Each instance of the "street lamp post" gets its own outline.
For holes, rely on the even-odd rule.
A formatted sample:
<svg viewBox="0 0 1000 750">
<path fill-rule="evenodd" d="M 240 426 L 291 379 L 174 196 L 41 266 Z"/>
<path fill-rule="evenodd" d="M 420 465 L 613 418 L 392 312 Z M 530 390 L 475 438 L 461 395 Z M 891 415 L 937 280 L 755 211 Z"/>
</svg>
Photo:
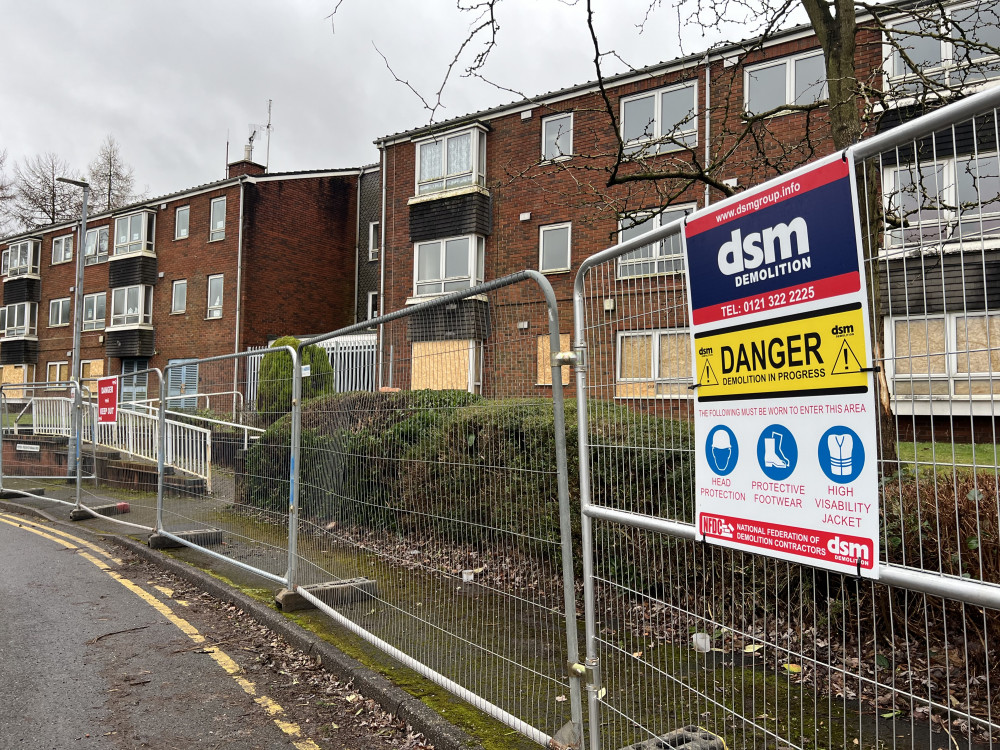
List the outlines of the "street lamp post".
<svg viewBox="0 0 1000 750">
<path fill-rule="evenodd" d="M 88 182 L 58 176 L 56 181 L 83 188 L 83 197 L 81 219 L 76 251 L 76 278 L 74 290 L 73 339 L 71 367 L 71 379 L 76 383 L 74 402 L 72 431 L 73 435 L 68 458 L 68 475 L 77 474 L 77 505 L 79 505 L 80 477 L 76 467 L 80 457 L 81 427 L 81 404 L 82 396 L 80 386 L 81 364 L 80 360 L 83 306 L 84 254 L 86 239 L 86 225 L 90 186 Z"/>
</svg>

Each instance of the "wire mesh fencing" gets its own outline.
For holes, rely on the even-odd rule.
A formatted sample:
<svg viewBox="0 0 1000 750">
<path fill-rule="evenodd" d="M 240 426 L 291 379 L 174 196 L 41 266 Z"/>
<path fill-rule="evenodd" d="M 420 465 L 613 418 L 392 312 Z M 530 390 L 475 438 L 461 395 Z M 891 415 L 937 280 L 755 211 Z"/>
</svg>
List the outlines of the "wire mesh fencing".
<svg viewBox="0 0 1000 750">
<path fill-rule="evenodd" d="M 557 321 L 551 289 L 541 276 L 526 272 L 376 319 L 379 350 L 378 390 L 340 394 L 325 386 L 314 363 L 303 385 L 296 581 L 340 623 L 542 745 L 575 718 L 579 733 L 580 705 L 578 681 L 568 676 L 567 663 L 575 658 L 576 619 L 569 548 L 570 520 L 564 458 L 566 431 L 562 420 L 561 387 L 569 372 L 553 365 L 553 356 L 569 336 L 552 335 L 550 320 Z M 326 359 L 311 353 L 316 342 L 303 342 L 302 363 Z M 351 327 L 322 339 L 335 341 L 355 333 Z M 331 382 L 351 374 L 334 373 Z"/>
<path fill-rule="evenodd" d="M 635 258 L 667 255 L 680 238 L 679 221 L 646 240 L 607 251 L 585 262 L 576 287 L 575 342 L 586 364 L 577 373 L 582 467 L 583 558 L 590 696 L 590 747 L 621 748 L 675 735 L 681 728 L 731 747 L 991 747 L 1000 742 L 998 516 L 994 372 L 1000 362 L 1000 327 L 993 326 L 1000 178 L 997 160 L 997 93 L 991 93 L 880 135 L 847 155 L 856 160 L 876 364 L 878 497 L 849 498 L 879 507 L 881 547 L 876 581 L 695 541 L 695 440 L 690 426 L 692 355 L 683 275 L 635 277 Z"/>
<path fill-rule="evenodd" d="M 281 583 L 287 583 L 291 491 L 292 421 L 295 350 L 276 345 L 262 355 L 248 353 L 170 363 L 164 371 L 165 471 L 162 494 L 158 544 L 173 543 L 199 547 L 210 554 Z M 250 378 L 253 382 L 253 398 L 248 397 Z"/>
</svg>

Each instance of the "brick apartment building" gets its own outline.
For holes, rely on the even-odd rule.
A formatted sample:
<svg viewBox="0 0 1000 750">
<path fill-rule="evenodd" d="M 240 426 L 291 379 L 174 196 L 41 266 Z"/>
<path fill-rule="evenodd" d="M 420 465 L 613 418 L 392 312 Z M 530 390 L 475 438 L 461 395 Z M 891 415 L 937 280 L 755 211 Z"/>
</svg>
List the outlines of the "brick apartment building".
<svg viewBox="0 0 1000 750">
<path fill-rule="evenodd" d="M 827 95 L 822 51 L 811 28 L 796 28 L 762 42 L 740 44 L 605 79 L 607 106 L 596 81 L 378 139 L 384 180 L 384 310 L 396 310 L 414 302 L 528 268 L 546 273 L 558 297 L 563 349 L 570 347 L 572 286 L 581 261 L 596 252 L 723 198 L 723 193 L 697 181 L 634 182 L 607 187 L 602 167 L 610 164 L 619 144 L 606 109 L 615 111 L 626 156 L 620 168 L 624 174 L 652 167 L 665 170 L 729 156 L 714 177 L 742 190 L 833 151 L 827 107 L 806 112 L 783 108 L 823 100 Z M 608 340 L 590 342 L 606 354 L 590 362 L 593 383 L 614 383 L 606 397 L 686 411 L 691 379 L 683 264 L 679 242 L 665 241 L 632 253 L 616 262 L 611 298 L 619 323 Z M 415 320 L 391 342 L 397 362 L 412 357 L 411 387 L 453 387 L 467 372 L 469 389 L 491 394 L 517 380 L 520 392 L 547 393 L 547 349 L 539 344 L 537 362 L 491 361 L 482 320 L 484 301 L 469 300 L 450 311 L 449 326 Z M 960 257 L 948 263 L 954 278 L 944 286 L 957 296 L 901 293 L 921 285 L 919 277 L 906 279 L 902 264 L 890 260 L 887 277 L 896 281 L 892 314 L 906 317 L 887 321 L 887 350 L 906 350 L 909 327 L 966 305 L 978 296 L 984 306 L 983 280 L 1000 268 L 1000 256 L 990 250 L 983 265 L 965 271 Z M 856 51 L 858 79 L 876 87 L 908 86 L 911 79 L 897 54 L 887 53 L 882 34 L 859 23 Z M 916 36 L 911 57 L 942 77 L 962 74 L 949 43 Z M 454 360 L 437 382 L 417 361 L 424 355 L 448 350 Z M 939 162 L 954 173 L 974 141 L 959 134 Z M 895 231 L 885 242 L 901 255 L 919 249 L 910 233 Z M 900 188 L 909 173 L 886 160 L 884 191 Z M 537 337 L 548 330 L 540 304 L 528 318 L 528 331 Z M 909 117 L 912 111 L 903 105 L 882 118 L 882 128 Z M 911 22 L 900 22 L 891 32 L 901 38 L 920 29 Z M 996 75 L 999 67 L 991 57 L 980 80 Z M 996 22 L 984 19 L 986 34 L 1000 38 Z M 973 11 L 948 9 L 968 22 Z M 770 114 L 749 125 L 751 112 Z M 991 146 L 980 138 L 980 153 Z M 752 127 L 752 137 L 736 138 Z M 992 181 L 982 189 L 1000 190 Z"/>
<path fill-rule="evenodd" d="M 368 258 L 368 222 L 378 220 L 378 206 L 366 198 L 364 216 L 358 214 L 361 183 L 378 182 L 377 168 L 326 170 L 271 174 L 248 158 L 229 165 L 228 178 L 88 217 L 85 239 L 79 241 L 79 221 L 56 224 L 2 240 L 3 306 L 0 310 L 0 361 L 3 384 L 65 381 L 69 378 L 73 333 L 72 318 L 76 257 L 82 245 L 85 261 L 81 362 L 83 378 L 139 371 L 181 361 L 239 352 L 289 333 L 328 331 L 355 322 L 358 291 L 367 300 L 370 271 L 359 286 L 359 246 L 364 246 L 364 266 L 375 265 Z M 169 384 L 172 395 L 197 389 L 197 368 L 178 369 L 179 382 Z M 123 379 L 122 400 L 146 398 L 147 379 Z"/>
</svg>

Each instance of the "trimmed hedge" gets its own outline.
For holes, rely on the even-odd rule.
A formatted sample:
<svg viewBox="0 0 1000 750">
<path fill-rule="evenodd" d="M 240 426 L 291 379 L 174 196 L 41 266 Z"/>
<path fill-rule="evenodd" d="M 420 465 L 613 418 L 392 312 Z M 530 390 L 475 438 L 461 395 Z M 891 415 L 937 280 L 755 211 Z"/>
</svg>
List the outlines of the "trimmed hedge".
<svg viewBox="0 0 1000 750">
<path fill-rule="evenodd" d="M 258 413 L 275 418 L 291 410 L 292 396 L 292 362 L 290 356 L 285 351 L 269 351 L 262 359 L 259 370 L 258 391 L 256 408 Z M 326 352 L 319 346 L 311 345 L 303 348 L 301 352 L 301 365 L 310 367 L 310 375 L 302 379 L 302 400 L 333 392 L 335 386 L 333 369 Z M 271 348 L 290 346 L 295 349 L 301 343 L 294 336 L 284 336 L 271 343 Z"/>
</svg>

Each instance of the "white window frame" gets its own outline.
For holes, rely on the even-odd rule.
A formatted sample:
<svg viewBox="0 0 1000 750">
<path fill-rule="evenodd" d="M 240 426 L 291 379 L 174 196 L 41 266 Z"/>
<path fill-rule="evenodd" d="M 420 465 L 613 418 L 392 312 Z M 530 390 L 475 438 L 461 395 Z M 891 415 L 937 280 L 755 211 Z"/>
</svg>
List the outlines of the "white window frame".
<svg viewBox="0 0 1000 750">
<path fill-rule="evenodd" d="M 743 90 L 744 94 L 743 111 L 754 115 L 750 110 L 750 91 L 753 74 L 757 71 L 775 67 L 781 65 L 785 66 L 785 95 L 782 105 L 791 105 L 798 104 L 795 100 L 796 78 L 796 68 L 795 63 L 807 59 L 818 57 L 822 60 L 823 56 L 823 50 L 819 49 L 793 55 L 789 55 L 757 64 L 747 66 L 743 72 Z M 824 79 L 819 95 L 802 104 L 811 104 L 828 98 L 828 83 L 825 79 L 825 63 L 823 63 Z"/>
<path fill-rule="evenodd" d="M 211 200 L 209 221 L 210 225 L 209 232 L 209 242 L 212 242 L 224 240 L 226 235 L 226 196 L 221 196 Z M 216 205 L 222 205 L 221 216 L 222 214 L 221 224 L 216 221 Z"/>
<path fill-rule="evenodd" d="M 82 330 L 103 330 L 105 326 L 107 314 L 107 296 L 106 292 L 100 292 L 85 295 L 83 309 L 83 323 Z M 99 305 L 97 301 L 103 298 L 105 309 L 104 315 L 98 317 L 97 313 Z M 93 313 L 88 317 L 88 302 Z"/>
<path fill-rule="evenodd" d="M 52 383 L 66 383 L 69 379 L 69 363 L 66 361 L 57 361 L 53 362 L 48 362 L 46 366 L 46 382 L 48 385 L 47 390 L 61 390 L 66 386 L 53 386 Z M 63 378 L 59 377 L 60 371 L 65 366 L 67 377 Z M 54 367 L 56 371 L 54 379 L 52 376 L 52 371 Z"/>
<path fill-rule="evenodd" d="M 72 261 L 73 257 L 73 234 L 53 238 L 52 243 L 52 250 L 51 265 L 66 263 Z"/>
<path fill-rule="evenodd" d="M 378 316 L 379 291 L 373 291 L 367 293 L 367 315 L 366 320 L 370 320 L 373 318 Z"/>
<path fill-rule="evenodd" d="M 69 297 L 59 298 L 50 300 L 48 327 L 61 327 L 70 325 L 71 306 Z"/>
<path fill-rule="evenodd" d="M 119 328 L 151 325 L 153 287 L 149 285 L 133 285 L 125 287 L 119 287 L 112 289 L 111 312 L 111 325 L 107 328 Z M 131 312 L 131 308 L 126 307 L 126 311 L 120 315 L 115 315 L 116 299 L 123 296 L 127 305 L 128 292 L 134 289 L 138 290 L 138 304 L 135 312 Z M 137 320 L 128 320 L 135 317 Z"/>
<path fill-rule="evenodd" d="M 206 300 L 207 304 L 206 309 L 206 319 L 221 319 L 223 314 L 224 294 L 224 274 L 208 275 Z M 218 281 L 219 289 L 218 302 L 214 305 L 211 298 L 213 282 Z"/>
<path fill-rule="evenodd" d="M 110 234 L 111 228 L 107 226 L 87 230 L 85 239 L 84 258 L 85 265 L 93 265 L 108 261 L 109 255 Z M 104 251 L 101 252 L 100 242 L 102 233 L 104 237 Z M 92 236 L 93 238 L 93 252 L 90 252 L 90 242 Z"/>
<path fill-rule="evenodd" d="M 572 262 L 572 222 L 562 222 L 560 223 L 545 225 L 539 227 L 539 271 L 544 274 L 563 273 L 570 271 Z M 566 265 L 549 268 L 545 268 L 542 263 L 544 256 L 544 239 L 547 232 L 566 228 L 567 232 Z"/>
<path fill-rule="evenodd" d="M 887 356 L 889 388 L 893 399 L 898 402 L 950 401 L 954 403 L 965 401 L 983 401 L 993 403 L 995 397 L 988 393 L 982 394 L 958 393 L 956 383 L 990 380 L 1000 392 L 1000 370 L 995 371 L 959 372 L 960 357 L 968 355 L 968 348 L 959 350 L 957 324 L 961 318 L 980 318 L 987 317 L 1000 318 L 1000 310 L 969 310 L 959 312 L 922 315 L 910 315 L 888 316 L 884 317 L 884 327 Z M 928 355 L 917 355 L 916 359 L 942 357 L 945 364 L 945 373 L 920 373 L 897 375 L 897 360 L 896 353 L 896 323 L 924 323 L 943 320 L 945 351 Z M 947 383 L 947 393 L 897 394 L 896 381 L 918 383 Z M 990 340 L 990 349 L 1000 349 L 1000 341 Z"/>
<path fill-rule="evenodd" d="M 3 335 L 7 338 L 37 337 L 38 302 L 23 302 L 5 305 L 3 315 Z M 17 314 L 19 310 L 23 310 L 23 324 L 17 325 Z"/>
<path fill-rule="evenodd" d="M 685 268 L 683 250 L 679 244 L 677 252 L 665 252 L 666 239 L 662 239 L 654 244 L 652 254 L 648 257 L 636 257 L 639 249 L 618 257 L 616 264 L 617 279 L 640 278 L 684 273 Z M 679 217 L 674 214 L 682 213 L 686 215 L 694 212 L 698 207 L 693 203 L 671 205 L 661 211 L 639 211 L 622 217 L 619 222 L 619 242 L 622 232 L 649 219 L 653 219 L 653 226 L 649 227 L 650 231 L 675 221 Z M 629 268 L 646 264 L 654 264 L 658 267 L 650 273 L 627 273 Z M 657 269 L 660 264 L 674 267 L 661 270 Z M 645 244 L 641 249 L 650 246 Z M 680 234 L 677 241 L 680 244 Z"/>
<path fill-rule="evenodd" d="M 116 217 L 114 225 L 114 238 L 113 257 L 121 257 L 138 254 L 154 254 L 155 213 L 151 211 L 140 211 Z M 120 242 L 119 229 L 123 222 L 127 222 L 128 232 L 124 242 Z M 140 230 L 137 240 L 132 233 L 133 225 L 136 220 Z"/>
<path fill-rule="evenodd" d="M 544 117 L 541 121 L 542 135 L 541 149 L 543 162 L 563 161 L 571 158 L 573 154 L 573 139 L 574 119 L 573 112 L 564 112 Z M 547 132 L 550 125 L 555 125 L 562 120 L 568 120 L 568 128 L 561 124 L 557 125 L 555 142 L 558 153 L 550 154 L 546 153 Z M 564 152 L 558 150 L 558 142 L 559 136 L 568 133 L 568 150 Z"/>
<path fill-rule="evenodd" d="M 986 152 L 928 159 L 912 164 L 887 166 L 882 169 L 882 190 L 884 207 L 887 212 L 892 209 L 891 202 L 899 190 L 898 174 L 911 172 L 922 181 L 932 180 L 935 169 L 942 167 L 941 186 L 933 186 L 926 182 L 926 187 L 939 187 L 938 196 L 940 207 L 936 209 L 932 206 L 920 209 L 920 214 L 938 214 L 936 218 L 927 216 L 905 217 L 918 232 L 923 225 L 931 230 L 926 239 L 907 240 L 901 228 L 886 226 L 882 252 L 884 257 L 917 250 L 937 249 L 950 246 L 957 248 L 963 243 L 973 243 L 976 248 L 982 245 L 1000 246 L 1000 197 L 970 214 L 965 221 L 982 229 L 971 232 L 964 237 L 959 232 L 962 222 L 959 207 L 958 180 L 959 170 L 965 168 L 963 162 L 970 161 L 978 174 L 981 160 L 993 159 L 988 177 L 995 179 L 1000 175 L 1000 152 Z M 992 229 L 987 224 L 996 224 Z"/>
<path fill-rule="evenodd" d="M 190 206 L 186 205 L 175 208 L 175 231 L 174 240 L 187 239 L 190 235 Z M 180 218 L 183 213 L 185 217 L 183 233 L 181 233 L 181 225 Z"/>
<path fill-rule="evenodd" d="M 380 221 L 370 221 L 369 226 L 368 255 L 368 261 L 373 261 L 378 260 L 381 244 L 381 226 Z"/>
<path fill-rule="evenodd" d="M 186 312 L 187 286 L 188 286 L 187 279 L 181 279 L 172 281 L 171 290 L 171 314 L 180 314 Z M 180 307 L 177 306 L 177 290 L 182 287 L 184 290 L 184 304 Z"/>
<path fill-rule="evenodd" d="M 615 347 L 615 382 L 622 384 L 649 383 L 665 386 L 673 386 L 668 392 L 658 393 L 654 396 L 627 396 L 623 398 L 692 398 L 692 391 L 687 387 L 693 384 L 690 372 L 683 376 L 667 377 L 660 375 L 660 351 L 661 337 L 665 335 L 690 336 L 690 329 L 685 328 L 668 328 L 625 330 L 617 331 Z M 622 358 L 623 340 L 635 337 L 651 337 L 650 357 L 650 377 L 638 378 L 622 378 Z"/>
<path fill-rule="evenodd" d="M 462 235 L 423 242 L 414 243 L 413 288 L 413 297 L 434 297 L 471 287 L 483 282 L 483 269 L 485 245 L 485 238 L 479 234 Z M 446 254 L 445 249 L 448 241 L 467 239 L 469 246 L 469 276 L 445 277 Z M 418 280 L 419 262 L 419 253 L 421 247 L 434 244 L 440 245 L 440 275 L 432 279 Z M 417 292 L 417 286 L 428 286 L 434 284 L 440 285 L 440 290 Z M 454 286 L 452 289 L 444 289 L 446 285 Z M 464 281 L 465 285 L 461 286 Z"/>
<path fill-rule="evenodd" d="M 486 132 L 481 126 L 451 131 L 415 142 L 415 157 L 416 161 L 415 180 L 415 196 L 430 195 L 475 187 L 485 187 L 486 151 Z M 467 135 L 471 136 L 470 152 L 471 168 L 460 172 L 448 173 L 447 156 L 447 146 L 450 141 Z M 437 143 L 442 143 L 442 174 L 421 179 L 421 158 L 423 149 Z"/>
<path fill-rule="evenodd" d="M 898 87 L 903 86 L 905 91 L 897 91 L 897 99 L 905 99 L 909 92 L 905 90 L 906 85 L 911 81 L 918 85 L 922 85 L 921 76 L 932 80 L 939 73 L 942 77 L 942 84 L 947 87 L 957 86 L 960 81 L 953 81 L 952 76 L 963 68 L 962 62 L 956 61 L 956 45 L 947 34 L 945 17 L 937 18 L 937 33 L 942 36 L 937 40 L 940 52 L 939 65 L 926 67 L 919 74 L 908 69 L 900 59 L 901 70 L 896 70 L 897 60 L 897 46 L 887 39 L 883 39 L 883 68 L 885 72 L 887 91 L 891 92 Z M 886 24 L 887 33 L 890 37 L 894 29 L 910 23 L 931 19 L 908 16 Z M 973 60 L 975 65 L 984 67 L 1000 63 L 1000 56 L 986 54 Z M 977 7 L 977 3 L 951 6 L 944 10 L 949 20 L 955 13 Z M 989 76 L 966 83 L 965 89 L 975 88 L 985 80 L 990 80 L 1000 77 L 1000 69 L 995 69 Z M 900 44 L 905 46 L 905 37 L 911 32 L 902 32 L 900 36 Z"/>
<path fill-rule="evenodd" d="M 673 85 L 650 90 L 621 98 L 619 105 L 619 114 L 621 125 L 621 132 L 626 154 L 639 154 L 643 156 L 695 148 L 698 144 L 699 105 L 698 96 L 698 81 L 692 80 Z M 662 132 L 664 125 L 662 107 L 662 95 L 687 88 L 692 89 L 692 106 L 689 117 L 690 127 L 674 130 L 667 133 Z M 653 131 L 651 136 L 626 140 L 625 131 L 626 121 L 625 112 L 627 104 L 651 96 L 654 102 L 654 111 L 652 123 Z M 671 120 L 671 125 L 677 124 L 677 120 Z"/>
<path fill-rule="evenodd" d="M 41 241 L 36 239 L 28 239 L 13 243 L 4 252 L 4 272 L 8 278 L 23 276 L 38 276 L 39 272 Z"/>
<path fill-rule="evenodd" d="M 97 378 L 92 373 L 88 372 L 88 368 L 92 368 L 94 362 L 103 362 L 103 360 L 97 359 L 93 359 L 89 360 L 81 360 L 80 367 L 80 381 L 94 380 Z M 96 388 L 91 388 L 91 397 L 96 398 Z M 103 366 L 102 368 L 102 374 L 103 372 Z"/>
</svg>

